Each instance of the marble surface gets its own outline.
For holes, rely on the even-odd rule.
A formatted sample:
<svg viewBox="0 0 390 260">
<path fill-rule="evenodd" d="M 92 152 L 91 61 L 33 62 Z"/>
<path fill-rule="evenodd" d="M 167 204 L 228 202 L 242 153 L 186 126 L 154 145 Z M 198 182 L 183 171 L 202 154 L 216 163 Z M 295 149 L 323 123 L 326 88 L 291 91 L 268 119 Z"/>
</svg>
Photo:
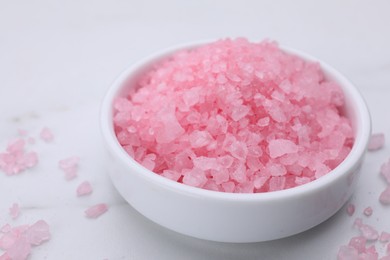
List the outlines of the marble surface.
<svg viewBox="0 0 390 260">
<path fill-rule="evenodd" d="M 8 221 L 13 225 L 32 223 L 42 218 L 50 224 L 52 236 L 50 241 L 33 249 L 30 259 L 140 259 L 335 259 L 339 245 L 348 243 L 349 239 L 359 233 L 351 227 L 355 217 L 360 216 L 379 230 L 390 230 L 390 207 L 384 207 L 378 201 L 379 194 L 385 187 L 385 182 L 379 175 L 379 166 L 390 156 L 390 144 L 380 151 L 367 154 L 359 185 L 351 200 L 357 206 L 354 217 L 348 217 L 344 208 L 326 222 L 308 231 L 295 236 L 270 242 L 247 244 L 228 244 L 203 241 L 176 234 L 150 222 L 125 203 L 112 185 L 105 171 L 103 147 L 98 125 L 100 103 L 109 85 L 126 66 L 150 53 L 174 44 L 197 40 L 243 36 L 255 40 L 268 38 L 307 52 L 324 60 L 338 69 L 353 81 L 366 99 L 371 112 L 374 132 L 385 132 L 390 137 L 390 121 L 388 117 L 390 90 L 390 1 L 221 1 L 148 1 L 52 1 L 46 0 L 18 1 L 0 1 L 0 151 L 4 150 L 8 140 L 17 136 L 18 129 L 26 129 L 30 136 L 36 137 L 44 126 L 51 128 L 56 138 L 51 144 L 39 140 L 28 148 L 39 153 L 40 164 L 31 170 L 9 177 L 0 172 L 0 226 Z M 81 156 L 79 177 L 67 182 L 57 165 L 59 160 L 72 155 Z M 84 217 L 84 211 L 88 206 L 105 201 L 109 206 L 109 211 L 97 219 L 91 220 Z M 76 197 L 75 189 L 83 180 L 89 180 L 94 188 L 93 195 L 82 198 Z M 12 221 L 7 210 L 15 201 L 20 204 L 22 213 L 18 219 Z M 362 210 L 371 205 L 375 211 L 371 217 L 362 216 Z M 378 243 L 377 251 L 384 252 L 384 248 Z"/>
</svg>

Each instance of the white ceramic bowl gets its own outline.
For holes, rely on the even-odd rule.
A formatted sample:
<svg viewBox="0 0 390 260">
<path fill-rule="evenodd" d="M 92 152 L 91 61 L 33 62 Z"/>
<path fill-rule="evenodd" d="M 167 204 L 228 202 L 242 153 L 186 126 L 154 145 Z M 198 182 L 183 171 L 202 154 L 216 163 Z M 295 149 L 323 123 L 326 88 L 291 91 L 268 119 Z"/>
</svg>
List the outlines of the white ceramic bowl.
<svg viewBox="0 0 390 260">
<path fill-rule="evenodd" d="M 299 233 L 317 225 L 329 218 L 341 208 L 353 193 L 359 176 L 359 172 L 370 136 L 371 126 L 369 112 L 363 99 L 353 84 L 337 71 L 325 63 L 309 55 L 287 48 L 281 47 L 286 51 L 297 55 L 307 60 L 319 62 L 327 78 L 339 83 L 345 94 L 345 113 L 351 120 L 355 134 L 355 142 L 350 153 L 344 161 L 330 173 L 314 181 L 295 188 L 275 192 L 252 194 L 238 194 L 210 191 L 181 184 L 162 177 L 144 168 L 126 153 L 117 140 L 113 128 L 113 101 L 115 97 L 122 95 L 129 89 L 133 88 L 138 78 L 156 62 L 180 49 L 191 48 L 199 44 L 189 44 L 172 48 L 150 56 L 134 64 L 124 71 L 111 86 L 103 102 L 101 113 L 101 127 L 106 147 L 108 151 L 108 171 L 114 185 L 127 202 L 147 218 L 171 230 L 194 237 L 209 240 L 224 242 L 258 242 L 276 239 Z"/>
</svg>

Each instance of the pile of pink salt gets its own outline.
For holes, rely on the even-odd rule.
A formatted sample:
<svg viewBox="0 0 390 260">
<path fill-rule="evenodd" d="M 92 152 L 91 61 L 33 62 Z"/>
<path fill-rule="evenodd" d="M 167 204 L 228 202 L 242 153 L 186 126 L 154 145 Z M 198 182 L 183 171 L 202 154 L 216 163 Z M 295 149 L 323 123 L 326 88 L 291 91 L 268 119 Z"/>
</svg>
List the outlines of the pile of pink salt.
<svg viewBox="0 0 390 260">
<path fill-rule="evenodd" d="M 350 151 L 353 143 L 353 133 L 349 120 L 340 112 L 345 100 L 342 91 L 336 83 L 326 79 L 318 63 L 308 62 L 298 57 L 284 52 L 273 42 L 251 43 L 244 39 L 226 39 L 192 49 L 179 51 L 156 65 L 139 80 L 137 88 L 114 101 L 114 126 L 118 140 L 129 155 L 148 169 L 162 176 L 184 184 L 211 190 L 226 192 L 253 193 L 281 190 L 301 185 L 317 179 L 326 174 L 342 162 Z"/>
<path fill-rule="evenodd" d="M 0 228 L 0 250 L 4 251 L 2 255 L 0 252 L 0 260 L 23 260 L 27 259 L 31 252 L 33 246 L 38 246 L 51 238 L 48 224 L 44 220 L 40 220 L 32 225 L 24 225 L 13 227 L 7 224 Z"/>
</svg>

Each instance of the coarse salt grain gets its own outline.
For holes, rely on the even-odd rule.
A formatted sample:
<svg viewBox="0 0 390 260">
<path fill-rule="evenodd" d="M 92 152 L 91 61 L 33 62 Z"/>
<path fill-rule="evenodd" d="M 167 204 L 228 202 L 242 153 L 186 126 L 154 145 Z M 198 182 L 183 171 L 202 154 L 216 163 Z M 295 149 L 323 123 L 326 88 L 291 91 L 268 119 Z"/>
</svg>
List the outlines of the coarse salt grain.
<svg viewBox="0 0 390 260">
<path fill-rule="evenodd" d="M 92 189 L 92 188 L 91 184 L 87 181 L 82 182 L 79 186 L 78 185 L 76 192 L 78 197 L 79 196 L 83 196 L 91 194 L 93 190 Z"/>
<path fill-rule="evenodd" d="M 379 200 L 382 204 L 387 205 L 389 205 L 390 203 L 390 186 L 388 186 L 380 195 Z"/>
<path fill-rule="evenodd" d="M 355 205 L 350 203 L 348 204 L 346 209 L 349 216 L 352 216 L 354 214 L 355 210 Z"/>
<path fill-rule="evenodd" d="M 367 150 L 368 149 L 370 151 L 378 150 L 382 148 L 384 146 L 385 142 L 385 137 L 383 133 L 375 133 L 377 134 L 372 134 L 372 135 L 369 142 Z"/>
<path fill-rule="evenodd" d="M 9 209 L 9 214 L 11 215 L 12 219 L 16 219 L 20 214 L 20 209 L 18 204 L 17 203 L 13 203 L 13 204 Z"/>
<path fill-rule="evenodd" d="M 298 57 L 284 52 L 273 42 L 251 43 L 244 39 L 225 39 L 190 50 L 180 51 L 158 64 L 138 82 L 139 88 L 116 99 L 114 103 L 114 119 L 115 131 L 119 142 L 127 153 L 146 168 L 172 180 L 196 187 L 229 192 L 263 192 L 280 190 L 301 185 L 321 177 L 337 166 L 348 155 L 353 143 L 353 133 L 350 122 L 341 112 L 344 101 L 342 90 L 337 84 L 326 79 L 318 64 L 305 61 Z M 231 165 L 223 167 L 216 162 L 206 169 L 195 163 L 199 157 L 210 161 L 227 156 L 232 158 Z M 182 156 L 183 160 L 177 160 L 177 156 Z"/>
<path fill-rule="evenodd" d="M 368 240 L 377 240 L 379 237 L 378 231 L 373 227 L 369 225 L 365 224 L 362 224 L 359 228 L 360 231 L 364 237 Z"/>
<path fill-rule="evenodd" d="M 379 241 L 384 242 L 389 242 L 390 240 L 390 233 L 383 231 L 382 230 L 380 237 L 379 236 Z"/>
<path fill-rule="evenodd" d="M 33 246 L 39 246 L 44 242 L 50 239 L 50 235 L 49 226 L 44 220 L 40 220 L 30 226 L 31 225 L 27 225 L 17 226 L 12 228 L 8 223 L 7 225 L 7 229 L 2 232 L 3 233 L 0 237 L 0 249 L 5 252 L 0 256 L 0 259 L 15 260 L 26 260 L 31 253 Z"/>
<path fill-rule="evenodd" d="M 66 180 L 71 180 L 77 177 L 78 167 L 78 163 L 79 165 L 80 158 L 76 156 L 72 156 L 72 157 L 67 158 L 59 161 L 58 165 L 60 166 L 58 167 L 64 171 Z"/>
<path fill-rule="evenodd" d="M 93 206 L 92 206 L 86 210 L 85 211 L 85 216 L 88 218 L 97 218 L 108 210 L 108 206 L 106 204 L 102 203 L 98 204 L 97 204 Z"/>
<path fill-rule="evenodd" d="M 7 147 L 5 152 L 0 153 L 0 169 L 5 172 L 6 175 L 15 175 L 35 166 L 38 162 L 38 157 L 37 153 L 33 152 L 25 152 L 25 140 L 20 138 L 9 143 Z"/>
<path fill-rule="evenodd" d="M 371 216 L 373 212 L 373 209 L 370 207 L 368 207 L 364 209 L 364 212 L 363 210 L 364 215 L 369 216 Z"/>
<path fill-rule="evenodd" d="M 389 161 L 387 161 L 381 165 L 380 170 L 381 175 L 384 177 L 388 184 L 390 184 L 390 159 L 387 160 Z"/>
<path fill-rule="evenodd" d="M 40 135 L 40 137 L 43 141 L 48 142 L 52 142 L 54 140 L 54 136 L 50 129 L 46 127 L 45 127 L 41 130 Z"/>
</svg>

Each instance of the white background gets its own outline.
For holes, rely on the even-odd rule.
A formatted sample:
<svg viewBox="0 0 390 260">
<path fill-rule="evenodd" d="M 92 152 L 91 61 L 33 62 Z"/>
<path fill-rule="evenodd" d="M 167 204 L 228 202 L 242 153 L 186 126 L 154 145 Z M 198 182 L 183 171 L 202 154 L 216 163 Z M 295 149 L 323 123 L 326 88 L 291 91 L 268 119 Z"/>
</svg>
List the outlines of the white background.
<svg viewBox="0 0 390 260">
<path fill-rule="evenodd" d="M 386 184 L 379 174 L 379 167 L 390 155 L 389 142 L 384 149 L 367 155 L 359 185 L 351 200 L 357 206 L 354 217 L 347 216 L 344 208 L 326 222 L 304 233 L 277 241 L 249 244 L 224 244 L 193 239 L 169 231 L 147 220 L 123 201 L 112 186 L 104 168 L 104 154 L 98 123 L 100 103 L 109 85 L 126 66 L 150 53 L 176 44 L 207 39 L 244 36 L 254 41 L 267 38 L 314 55 L 337 68 L 354 82 L 366 100 L 371 112 L 374 132 L 385 132 L 390 137 L 390 122 L 388 113 L 390 106 L 390 1 L 225 1 L 127 1 L 123 0 L 107 1 L 18 1 L 0 0 L 0 151 L 4 150 L 8 140 L 16 137 L 18 128 L 27 130 L 30 136 L 36 137 L 44 125 L 51 128 L 55 135 L 55 141 L 49 144 L 39 141 L 27 149 L 39 152 L 40 162 L 34 169 L 9 178 L 0 172 L 0 226 L 8 222 L 13 225 L 32 223 L 42 218 L 50 224 L 53 239 L 41 246 L 34 248 L 30 259 L 137 259 L 336 259 L 338 247 L 347 243 L 351 237 L 359 233 L 351 227 L 356 216 L 380 230 L 390 231 L 390 208 L 379 204 L 378 197 Z M 67 182 L 57 166 L 58 160 L 75 154 L 81 157 L 79 177 L 73 181 Z M 89 206 L 100 202 L 109 203 L 110 209 L 106 214 L 95 220 L 85 219 L 83 211 Z M 90 180 L 95 192 L 89 197 L 77 198 L 74 191 L 82 180 Z M 14 201 L 20 203 L 22 215 L 14 222 L 8 214 L 8 209 Z M 361 214 L 366 206 L 374 207 L 374 214 L 368 218 Z M 377 251 L 384 252 L 384 247 L 377 243 Z"/>
</svg>

